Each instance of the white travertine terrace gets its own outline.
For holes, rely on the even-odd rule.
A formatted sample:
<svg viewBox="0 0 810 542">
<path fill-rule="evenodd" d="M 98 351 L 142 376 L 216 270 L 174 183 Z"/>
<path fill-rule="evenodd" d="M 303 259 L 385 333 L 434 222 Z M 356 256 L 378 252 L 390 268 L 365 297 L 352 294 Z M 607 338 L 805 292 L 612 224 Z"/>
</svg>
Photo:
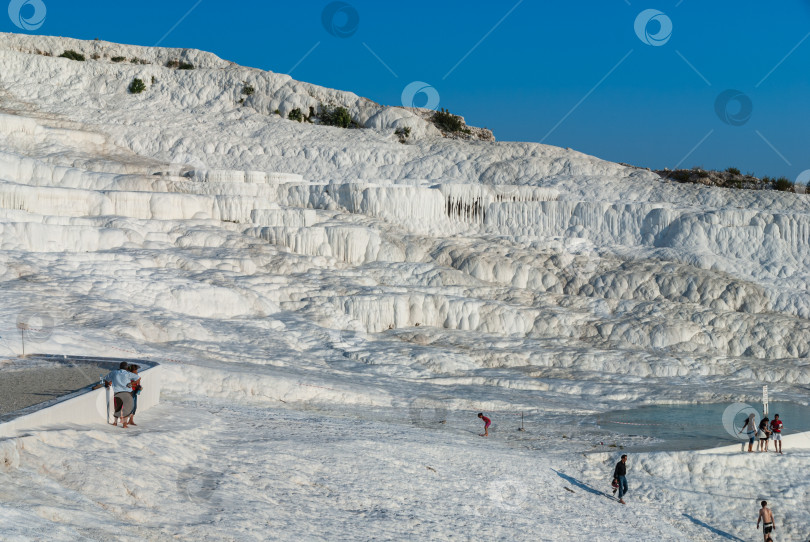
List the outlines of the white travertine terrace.
<svg viewBox="0 0 810 542">
<path fill-rule="evenodd" d="M 142 47 L 55 37 L 0 34 L 0 223 L 1 337 L 15 337 L 17 314 L 30 311 L 51 314 L 56 326 L 37 346 L 42 352 L 105 355 L 113 348 L 161 361 L 165 377 L 161 405 L 145 416 L 132 457 L 111 458 L 106 452 L 120 437 L 102 427 L 33 432 L 22 439 L 0 441 L 0 478 L 19 502 L 0 497 L 0 528 L 12 539 L 32 524 L 54 540 L 75 540 L 90 523 L 145 539 L 229 536 L 259 537 L 240 502 L 270 503 L 280 538 L 318 538 L 320 527 L 363 531 L 370 538 L 443 538 L 520 539 L 528 533 L 555 533 L 568 539 L 710 539 L 717 535 L 688 516 L 744 540 L 749 534 L 738 519 L 750 513 L 759 487 L 778 488 L 780 507 L 792 510 L 780 535 L 796 539 L 810 520 L 805 503 L 807 450 L 784 455 L 777 470 L 767 458 L 663 451 L 637 457 L 632 474 L 634 504 L 617 519 L 614 504 L 557 476 L 549 466 L 603 491 L 615 456 L 593 443 L 616 441 L 583 421 L 593 413 L 657 402 L 755 401 L 762 384 L 769 384 L 775 397 L 805 402 L 810 378 L 810 198 L 793 194 L 731 190 L 667 183 L 653 173 L 543 144 L 450 141 L 414 112 L 229 62 L 202 51 Z M 217 481 L 215 527 L 190 512 L 179 471 L 221 472 L 224 464 L 233 469 Z M 286 120 L 289 110 L 344 105 L 363 129 L 344 129 Z M 494 411 L 503 436 L 479 443 L 469 419 L 479 410 Z M 448 416 L 442 431 L 410 424 L 416 398 Z M 518 440 L 505 429 L 519 411 L 534 415 L 530 442 Z M 518 502 L 503 503 L 503 481 L 518 485 Z M 125 90 L 134 76 L 143 79 L 148 90 L 135 96 Z M 471 462 L 494 468 L 492 478 L 469 473 Z M 86 63 L 56 57 L 67 48 L 84 53 Z M 302 517 L 303 511 L 323 511 L 321 527 Z M 191 62 L 195 70 L 167 69 L 167 60 Z M 408 126 L 413 135 L 402 145 L 393 131 Z M 385 473 L 359 483 L 356 473 Z M 239 104 L 245 83 L 256 91 Z M 63 466 L 58 472 L 48 467 L 57 456 Z M 426 480 L 424 464 L 440 472 Z"/>
</svg>

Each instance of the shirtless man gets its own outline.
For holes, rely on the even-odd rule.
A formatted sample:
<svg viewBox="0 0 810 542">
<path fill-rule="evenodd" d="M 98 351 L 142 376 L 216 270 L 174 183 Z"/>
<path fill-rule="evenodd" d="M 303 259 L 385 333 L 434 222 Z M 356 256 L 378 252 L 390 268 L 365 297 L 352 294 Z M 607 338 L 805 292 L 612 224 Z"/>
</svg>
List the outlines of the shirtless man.
<svg viewBox="0 0 810 542">
<path fill-rule="evenodd" d="M 760 520 L 763 522 L 763 533 L 765 542 L 773 542 L 770 534 L 775 527 L 774 522 L 774 517 L 772 511 L 767 506 L 767 501 L 761 501 L 761 506 L 757 523 L 757 529 L 759 529 Z"/>
</svg>

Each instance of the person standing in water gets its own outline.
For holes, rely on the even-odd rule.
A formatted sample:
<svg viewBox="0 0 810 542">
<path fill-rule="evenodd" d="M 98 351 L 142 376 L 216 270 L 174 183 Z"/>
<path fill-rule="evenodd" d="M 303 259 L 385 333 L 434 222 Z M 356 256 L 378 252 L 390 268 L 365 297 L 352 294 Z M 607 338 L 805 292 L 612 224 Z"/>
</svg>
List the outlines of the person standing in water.
<svg viewBox="0 0 810 542">
<path fill-rule="evenodd" d="M 782 432 L 783 424 L 779 417 L 779 414 L 775 414 L 774 419 L 771 423 L 772 437 L 774 441 L 774 451 L 782 455 Z"/>
<path fill-rule="evenodd" d="M 751 413 L 748 418 L 743 427 L 737 434 L 741 434 L 744 430 L 749 438 L 749 443 L 748 452 L 753 452 L 753 444 L 756 436 L 757 430 L 757 425 L 755 421 L 755 414 Z"/>
<path fill-rule="evenodd" d="M 484 437 L 488 437 L 488 429 L 491 424 L 491 419 L 483 415 L 483 413 L 478 413 L 478 418 L 482 419 L 484 421 L 485 425 L 485 433 L 478 435 Z"/>
<path fill-rule="evenodd" d="M 614 478 L 618 483 L 618 503 L 625 504 L 623 497 L 628 491 L 628 485 L 626 477 L 626 469 L 627 455 L 623 454 L 620 460 L 616 465 L 614 472 Z"/>
<path fill-rule="evenodd" d="M 767 507 L 767 501 L 763 500 L 761 503 L 761 508 L 759 512 L 759 516 L 757 522 L 757 529 L 759 529 L 760 522 L 763 522 L 763 534 L 765 542 L 773 542 L 770 533 L 775 529 L 773 512 Z"/>
</svg>

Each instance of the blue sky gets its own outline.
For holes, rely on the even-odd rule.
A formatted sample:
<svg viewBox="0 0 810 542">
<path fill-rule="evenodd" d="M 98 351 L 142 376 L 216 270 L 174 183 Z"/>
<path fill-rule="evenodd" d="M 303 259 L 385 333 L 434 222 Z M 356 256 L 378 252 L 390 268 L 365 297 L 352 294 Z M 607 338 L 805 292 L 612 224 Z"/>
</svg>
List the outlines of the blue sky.
<svg viewBox="0 0 810 542">
<path fill-rule="evenodd" d="M 537 141 L 572 148 L 607 159 L 653 168 L 703 166 L 707 168 L 737 167 L 748 173 L 795 178 L 810 165 L 810 0 L 785 0 L 777 4 L 750 1 L 704 0 L 593 0 L 580 2 L 416 0 L 405 2 L 351 0 L 332 8 L 329 26 L 322 19 L 329 0 L 291 2 L 190 0 L 122 2 L 43 0 L 14 0 L 22 6 L 23 19 L 35 13 L 31 2 L 43 1 L 48 13 L 37 33 L 138 44 L 201 48 L 241 64 L 293 75 L 297 79 L 354 92 L 385 104 L 401 104 L 403 88 L 415 80 L 432 86 L 440 98 L 439 106 L 466 117 L 470 124 L 492 128 L 499 140 Z M 24 33 L 4 16 L 0 30 Z M 428 94 L 416 94 L 416 105 L 422 105 Z"/>
</svg>

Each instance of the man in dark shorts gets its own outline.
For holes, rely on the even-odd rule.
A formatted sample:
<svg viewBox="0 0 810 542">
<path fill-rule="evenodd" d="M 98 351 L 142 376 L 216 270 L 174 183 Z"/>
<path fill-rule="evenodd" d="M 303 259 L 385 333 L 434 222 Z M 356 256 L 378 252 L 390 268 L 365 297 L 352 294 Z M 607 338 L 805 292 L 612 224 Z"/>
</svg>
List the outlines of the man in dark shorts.
<svg viewBox="0 0 810 542">
<path fill-rule="evenodd" d="M 775 529 L 773 512 L 767 507 L 767 501 L 762 500 L 761 503 L 761 508 L 759 512 L 759 516 L 757 522 L 757 529 L 759 529 L 760 520 L 763 522 L 763 533 L 765 542 L 773 542 L 770 533 Z"/>
</svg>

